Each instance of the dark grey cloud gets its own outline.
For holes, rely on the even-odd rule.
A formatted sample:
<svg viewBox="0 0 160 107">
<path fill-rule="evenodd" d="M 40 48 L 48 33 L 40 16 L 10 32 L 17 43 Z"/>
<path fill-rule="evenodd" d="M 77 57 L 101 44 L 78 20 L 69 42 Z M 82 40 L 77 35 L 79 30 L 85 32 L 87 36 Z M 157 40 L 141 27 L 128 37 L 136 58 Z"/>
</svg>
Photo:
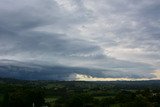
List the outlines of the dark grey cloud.
<svg viewBox="0 0 160 107">
<path fill-rule="evenodd" d="M 71 77 L 72 75 L 79 74 L 93 77 L 94 78 L 131 78 L 135 79 L 140 78 L 153 78 L 156 76 L 152 75 L 142 72 L 135 72 L 129 73 L 125 71 L 121 71 L 121 73 L 117 73 L 119 72 L 113 70 L 93 69 L 86 68 L 80 67 L 75 67 L 57 66 L 53 66 L 39 65 L 32 63 L 27 63 L 11 60 L 1 60 L 0 67 L 0 76 L 3 77 L 9 77 L 23 79 L 37 80 L 38 79 L 44 80 L 48 79 L 55 80 L 70 80 L 75 79 Z M 140 74 L 142 75 L 139 75 Z"/>
<path fill-rule="evenodd" d="M 56 72 L 42 72 L 48 74 L 52 73 L 55 75 L 61 73 L 67 77 L 75 73 L 89 75 L 94 77 L 113 78 L 155 78 L 153 73 L 160 70 L 160 50 L 160 15 L 157 13 L 160 13 L 160 4 L 159 0 L 118 0 L 89 0 L 85 1 L 77 0 L 65 0 L 61 1 L 57 0 L 47 0 L 43 1 L 35 0 L 30 1 L 26 0 L 1 0 L 0 5 L 0 59 L 16 60 L 29 63 L 36 63 L 41 65 L 43 64 L 47 66 L 61 66 L 72 67 L 67 71 L 59 70 Z M 73 71 L 74 67 L 80 67 L 79 72 Z M 94 69 L 93 71 L 87 69 Z"/>
</svg>

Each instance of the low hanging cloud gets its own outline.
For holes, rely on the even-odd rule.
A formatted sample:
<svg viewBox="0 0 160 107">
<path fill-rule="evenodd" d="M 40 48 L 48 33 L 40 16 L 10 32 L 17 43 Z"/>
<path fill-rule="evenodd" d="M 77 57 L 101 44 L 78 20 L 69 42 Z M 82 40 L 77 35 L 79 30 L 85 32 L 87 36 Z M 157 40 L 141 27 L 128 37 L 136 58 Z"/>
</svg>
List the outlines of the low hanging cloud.
<svg viewBox="0 0 160 107">
<path fill-rule="evenodd" d="M 4 59 L 11 60 L 48 66 L 54 66 L 69 67 L 69 70 L 65 72 L 61 70 L 54 72 L 54 69 L 51 70 L 53 75 L 58 75 L 62 77 L 66 74 L 68 78 L 75 74 L 81 74 L 101 78 L 144 78 L 149 79 L 156 78 L 156 71 L 160 71 L 160 14 L 160 4 L 159 0 L 118 0 L 89 0 L 85 1 L 81 0 L 65 0 L 61 1 L 57 0 L 47 0 L 43 1 L 35 0 L 29 1 L 31 0 L 0 0 L 0 59 L 2 63 Z M 80 69 L 78 72 L 74 71 L 74 67 L 78 67 Z M 51 73 L 45 72 L 46 75 Z M 4 74 L 0 70 L 1 75 Z M 37 73 L 37 77 L 41 75 Z"/>
</svg>

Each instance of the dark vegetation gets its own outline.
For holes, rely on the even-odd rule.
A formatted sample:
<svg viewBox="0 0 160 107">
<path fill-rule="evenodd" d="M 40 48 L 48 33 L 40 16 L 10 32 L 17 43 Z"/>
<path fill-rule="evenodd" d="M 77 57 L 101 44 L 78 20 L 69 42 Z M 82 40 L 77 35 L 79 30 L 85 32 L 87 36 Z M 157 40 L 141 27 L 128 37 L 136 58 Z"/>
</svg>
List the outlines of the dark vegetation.
<svg viewBox="0 0 160 107">
<path fill-rule="evenodd" d="M 0 107 L 55 107 L 160 107 L 160 81 L 122 81 L 102 82 L 95 82 L 73 81 L 30 81 L 11 79 L 0 78 Z"/>
</svg>

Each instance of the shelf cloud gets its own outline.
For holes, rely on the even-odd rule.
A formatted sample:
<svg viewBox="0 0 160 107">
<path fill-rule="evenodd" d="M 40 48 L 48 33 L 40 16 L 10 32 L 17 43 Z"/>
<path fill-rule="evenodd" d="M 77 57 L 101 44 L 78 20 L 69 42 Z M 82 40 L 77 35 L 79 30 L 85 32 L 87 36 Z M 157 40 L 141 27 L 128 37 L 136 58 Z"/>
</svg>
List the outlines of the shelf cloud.
<svg viewBox="0 0 160 107">
<path fill-rule="evenodd" d="M 143 79 L 141 78 L 150 79 L 159 79 L 160 64 L 160 0 L 85 0 L 13 0 L 0 0 L 0 61 L 8 60 L 17 61 L 33 64 L 43 65 L 53 67 L 58 66 L 62 67 L 67 67 L 64 73 L 61 69 L 54 71 L 54 69 L 45 73 L 52 73 L 52 75 L 59 75 L 63 78 L 67 78 L 76 79 L 75 75 L 79 75 L 92 76 L 92 78 L 122 78 Z M 78 72 L 73 70 L 78 67 Z M 44 73 L 37 74 L 37 77 Z M 5 72 L 0 71 L 1 75 Z"/>
</svg>

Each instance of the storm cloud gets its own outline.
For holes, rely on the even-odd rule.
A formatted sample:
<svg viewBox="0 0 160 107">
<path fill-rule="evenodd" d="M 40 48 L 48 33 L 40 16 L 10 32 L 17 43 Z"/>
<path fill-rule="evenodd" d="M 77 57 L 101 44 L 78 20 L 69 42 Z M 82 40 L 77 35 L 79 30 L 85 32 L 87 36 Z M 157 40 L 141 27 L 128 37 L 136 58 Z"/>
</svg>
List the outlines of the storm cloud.
<svg viewBox="0 0 160 107">
<path fill-rule="evenodd" d="M 130 78 L 135 79 L 139 78 L 152 79 L 158 79 L 160 70 L 160 0 L 92 0 L 13 0 L 0 0 L 0 59 L 2 63 L 6 60 L 11 61 L 16 61 L 44 66 L 44 71 L 40 73 L 36 72 L 39 70 L 34 70 L 38 80 L 45 72 L 45 75 L 56 75 L 64 79 L 72 78 L 72 75 L 76 75 L 80 74 L 90 76 L 97 78 Z M 46 77 L 42 79 L 58 79 L 54 77 Z M 5 73 L 0 70 L 1 76 Z M 78 67 L 78 72 L 74 69 Z M 59 66 L 58 70 L 54 68 Z M 48 69 L 45 69 L 47 65 Z M 21 72 L 19 75 L 24 73 Z M 66 69 L 64 73 L 64 69 Z"/>
</svg>

